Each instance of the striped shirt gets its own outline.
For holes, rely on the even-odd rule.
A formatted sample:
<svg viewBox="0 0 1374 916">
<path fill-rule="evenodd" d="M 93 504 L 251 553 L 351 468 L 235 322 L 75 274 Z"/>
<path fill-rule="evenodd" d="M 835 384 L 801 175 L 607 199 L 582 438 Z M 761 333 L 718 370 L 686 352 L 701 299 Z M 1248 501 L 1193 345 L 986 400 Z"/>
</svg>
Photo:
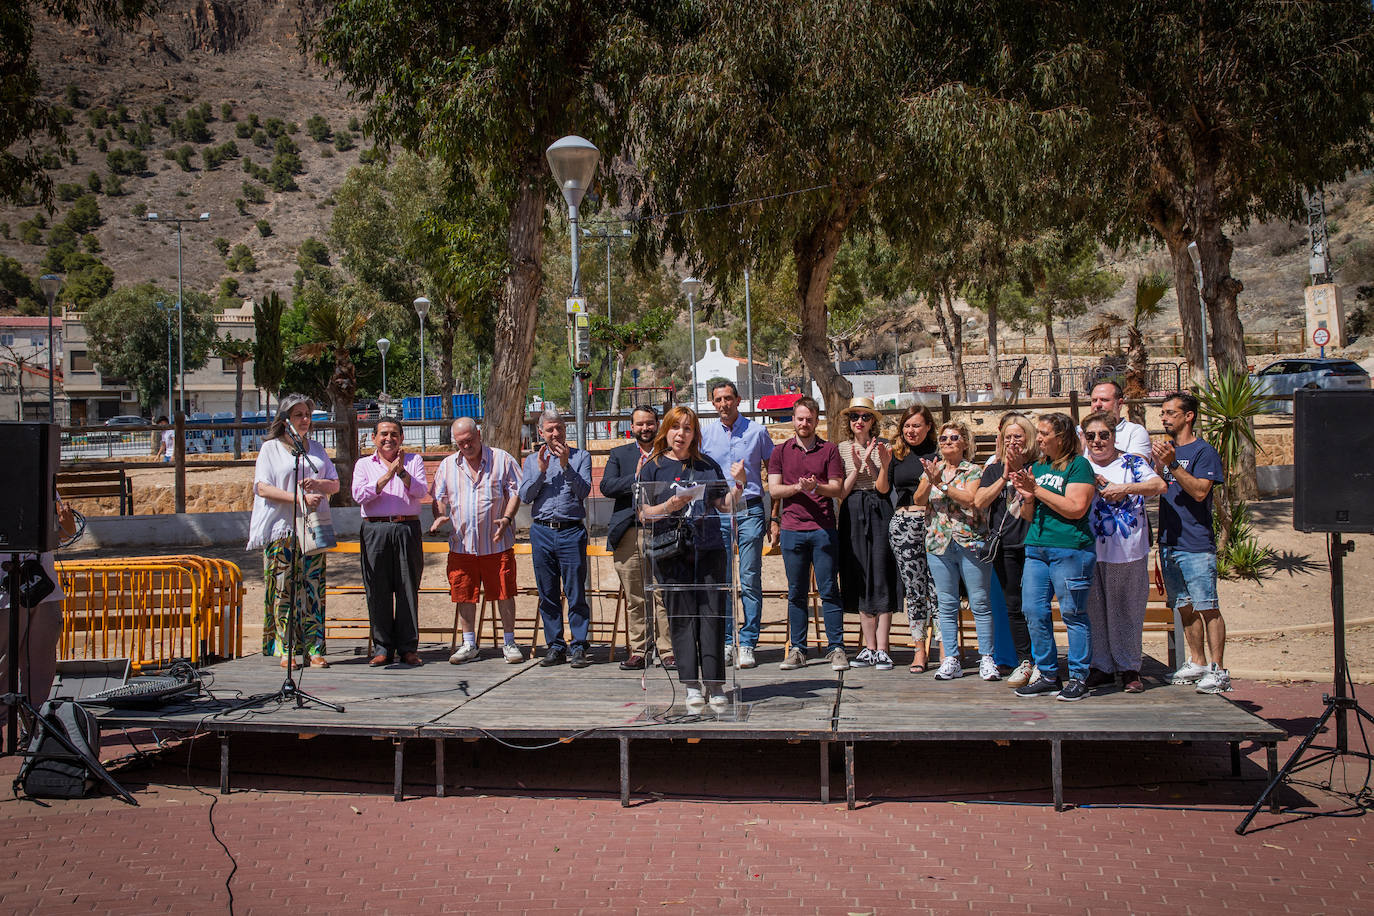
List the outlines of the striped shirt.
<svg viewBox="0 0 1374 916">
<path fill-rule="evenodd" d="M 507 525 L 501 537 L 495 540 L 496 523 L 503 515 L 509 498 L 517 494 L 521 478 L 519 465 L 511 455 L 502 450 L 483 446 L 481 466 L 474 469 L 462 455 L 454 453 L 443 460 L 436 472 L 433 496 L 436 501 L 448 504 L 452 527 L 449 543 L 450 552 L 480 556 L 504 552 L 514 546 L 514 524 Z"/>
</svg>

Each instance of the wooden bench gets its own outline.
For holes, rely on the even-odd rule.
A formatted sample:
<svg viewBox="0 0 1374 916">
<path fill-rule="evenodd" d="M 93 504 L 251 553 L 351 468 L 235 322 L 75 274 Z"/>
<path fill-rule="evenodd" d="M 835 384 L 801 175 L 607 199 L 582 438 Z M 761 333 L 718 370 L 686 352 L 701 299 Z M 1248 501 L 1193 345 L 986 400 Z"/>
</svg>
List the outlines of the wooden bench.
<svg viewBox="0 0 1374 916">
<path fill-rule="evenodd" d="M 59 495 L 66 501 L 81 499 L 96 499 L 106 497 L 115 497 L 119 499 L 119 515 L 134 515 L 134 506 L 132 481 L 122 469 L 63 471 L 58 472 L 56 484 Z"/>
</svg>

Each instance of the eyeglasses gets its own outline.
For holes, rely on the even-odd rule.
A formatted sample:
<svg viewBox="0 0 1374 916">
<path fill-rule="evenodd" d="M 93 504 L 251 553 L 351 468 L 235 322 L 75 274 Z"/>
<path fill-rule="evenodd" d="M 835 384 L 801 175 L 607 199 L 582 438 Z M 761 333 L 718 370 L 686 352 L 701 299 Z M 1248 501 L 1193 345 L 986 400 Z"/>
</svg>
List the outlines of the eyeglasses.
<svg viewBox="0 0 1374 916">
<path fill-rule="evenodd" d="M 850 423 L 861 422 L 868 422 L 872 419 L 866 415 L 855 415 L 850 418 Z"/>
<path fill-rule="evenodd" d="M 1115 432 L 1103 430 L 1094 432 L 1085 432 L 1084 437 L 1085 441 L 1112 441 Z"/>
<path fill-rule="evenodd" d="M 962 439 L 960 434 L 951 434 L 949 435 L 943 435 L 938 437 L 938 441 L 941 443 L 952 442 L 958 442 Z"/>
</svg>

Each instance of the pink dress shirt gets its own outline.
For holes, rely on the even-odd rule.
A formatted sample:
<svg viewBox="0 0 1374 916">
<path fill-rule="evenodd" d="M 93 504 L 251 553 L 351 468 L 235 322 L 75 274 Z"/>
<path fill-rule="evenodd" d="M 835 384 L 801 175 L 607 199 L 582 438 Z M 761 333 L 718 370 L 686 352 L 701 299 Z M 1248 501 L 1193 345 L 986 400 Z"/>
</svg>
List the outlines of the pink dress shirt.
<svg viewBox="0 0 1374 916">
<path fill-rule="evenodd" d="M 374 454 L 357 460 L 354 466 L 352 488 L 353 500 L 361 506 L 363 518 L 373 518 L 408 515 L 418 515 L 421 503 L 428 490 L 423 458 L 417 453 L 407 453 L 402 467 L 410 474 L 409 482 L 403 482 L 399 474 L 390 479 L 379 493 L 375 485 L 386 474 L 386 464 Z"/>
</svg>

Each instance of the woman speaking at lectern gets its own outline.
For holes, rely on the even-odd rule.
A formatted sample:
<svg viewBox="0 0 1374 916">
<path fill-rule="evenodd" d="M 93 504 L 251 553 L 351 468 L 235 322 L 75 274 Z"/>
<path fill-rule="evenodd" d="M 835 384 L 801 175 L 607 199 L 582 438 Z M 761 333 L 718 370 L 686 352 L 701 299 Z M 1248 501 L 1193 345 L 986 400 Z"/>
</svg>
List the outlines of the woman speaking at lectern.
<svg viewBox="0 0 1374 916">
<path fill-rule="evenodd" d="M 247 549 L 263 549 L 263 564 L 266 587 L 262 654 L 280 656 L 282 668 L 288 665 L 287 650 L 293 579 L 298 610 L 293 643 L 312 667 L 330 667 L 324 657 L 325 555 L 302 556 L 293 538 L 292 525 L 298 463 L 300 471 L 300 513 L 318 511 L 327 519 L 329 496 L 339 491 L 338 473 L 321 444 L 309 438 L 314 403 L 301 394 L 284 396 L 260 450 L 255 469 L 254 498 Z"/>
</svg>

